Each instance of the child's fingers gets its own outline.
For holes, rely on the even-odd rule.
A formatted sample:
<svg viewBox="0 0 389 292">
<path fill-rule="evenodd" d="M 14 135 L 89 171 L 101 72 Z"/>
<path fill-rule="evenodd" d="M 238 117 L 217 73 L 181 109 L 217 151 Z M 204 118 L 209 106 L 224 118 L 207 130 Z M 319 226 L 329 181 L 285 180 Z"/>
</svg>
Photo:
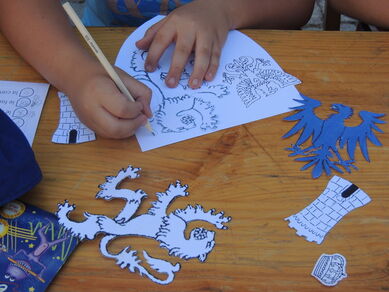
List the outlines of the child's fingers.
<svg viewBox="0 0 389 292">
<path fill-rule="evenodd" d="M 215 76 L 218 69 L 220 60 L 221 52 L 222 47 L 214 43 L 212 50 L 212 54 L 210 59 L 209 66 L 207 70 L 205 75 L 205 79 L 206 81 L 210 81 L 213 80 Z"/>
<path fill-rule="evenodd" d="M 142 114 L 133 119 L 120 119 L 114 116 L 103 108 L 101 108 L 96 114 L 93 119 L 94 127 L 97 134 L 104 137 L 109 138 L 119 139 L 126 138 L 132 136 L 139 127 L 143 125 L 147 122 L 147 117 Z"/>
<path fill-rule="evenodd" d="M 104 109 L 114 116 L 121 119 L 133 119 L 140 115 L 143 111 L 143 105 L 142 103 L 138 101 L 134 102 L 128 100 L 125 96 L 121 95 L 116 97 L 111 99 L 113 100 L 107 104 L 102 105 Z"/>
<path fill-rule="evenodd" d="M 166 19 L 163 19 L 149 28 L 146 32 L 142 39 L 138 40 L 136 43 L 137 48 L 141 49 L 142 50 L 148 50 L 156 34 L 162 25 L 165 20 Z"/>
<path fill-rule="evenodd" d="M 184 34 L 178 35 L 176 44 L 173 55 L 172 61 L 167 75 L 165 81 L 168 87 L 176 87 L 180 78 L 184 68 L 192 52 L 195 41 L 195 34 L 191 33 Z"/>
<path fill-rule="evenodd" d="M 117 68 L 117 70 L 121 78 L 133 97 L 136 101 L 140 102 L 143 106 L 143 112 L 148 118 L 152 118 L 152 114 L 150 106 L 152 92 L 151 91 L 147 86 L 133 78 L 119 68 Z"/>
<path fill-rule="evenodd" d="M 152 113 L 150 106 L 151 98 L 152 93 L 150 89 L 142 84 L 145 88 L 138 88 L 135 86 L 128 87 L 132 90 L 130 92 L 136 101 L 141 103 L 143 108 L 142 110 L 145 115 L 149 118 L 151 118 L 153 114 Z"/>
<path fill-rule="evenodd" d="M 145 61 L 145 67 L 146 71 L 151 72 L 153 72 L 157 66 L 160 58 L 168 46 L 173 42 L 175 35 L 175 29 L 173 28 L 171 29 L 164 27 L 158 30 L 158 31 L 155 35 L 152 41 L 148 51 L 148 54 Z"/>
<path fill-rule="evenodd" d="M 189 81 L 189 85 L 194 89 L 200 87 L 207 71 L 209 67 L 211 57 L 212 47 L 211 49 L 212 40 L 208 35 L 203 37 L 196 38 L 195 58 L 194 69 Z"/>
<path fill-rule="evenodd" d="M 143 97 L 145 96 L 141 96 L 139 97 L 135 97 L 137 101 L 141 103 L 143 108 L 143 111 L 142 111 L 148 118 L 152 118 L 153 114 L 152 115 L 152 111 L 150 107 L 150 99 L 148 98 Z M 151 90 L 150 91 L 151 93 Z"/>
</svg>

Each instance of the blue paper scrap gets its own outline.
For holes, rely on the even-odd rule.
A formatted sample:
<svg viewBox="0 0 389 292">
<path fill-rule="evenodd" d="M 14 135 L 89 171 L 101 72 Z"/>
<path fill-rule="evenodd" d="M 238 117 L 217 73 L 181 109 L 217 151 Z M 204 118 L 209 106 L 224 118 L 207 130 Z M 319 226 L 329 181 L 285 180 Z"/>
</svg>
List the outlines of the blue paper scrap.
<svg viewBox="0 0 389 292">
<path fill-rule="evenodd" d="M 329 115 L 327 119 L 323 120 L 315 115 L 314 109 L 321 106 L 321 102 L 310 98 L 301 94 L 302 99 L 297 101 L 303 105 L 292 108 L 299 111 L 283 119 L 289 121 L 297 121 L 293 128 L 282 137 L 287 138 L 301 131 L 301 133 L 295 144 L 285 150 L 293 151 L 288 156 L 296 156 L 298 155 L 305 156 L 294 159 L 297 161 L 307 162 L 300 170 L 305 170 L 312 167 L 312 178 L 319 178 L 324 171 L 327 175 L 331 175 L 332 169 L 340 173 L 344 172 L 342 168 L 350 173 L 352 169 L 359 169 L 354 165 L 355 159 L 355 150 L 358 144 L 366 161 L 370 161 L 368 151 L 367 140 L 370 140 L 374 145 L 383 146 L 372 130 L 382 133 L 384 132 L 375 124 L 382 124 L 387 122 L 380 119 L 386 114 L 379 114 L 366 111 L 360 111 L 359 116 L 362 121 L 358 126 L 350 127 L 344 125 L 344 121 L 352 117 L 354 111 L 351 107 L 341 104 L 332 104 L 331 109 L 337 113 Z M 343 159 L 338 149 L 342 149 L 346 145 L 349 159 Z M 301 146 L 311 137 L 312 146 L 305 148 Z"/>
</svg>

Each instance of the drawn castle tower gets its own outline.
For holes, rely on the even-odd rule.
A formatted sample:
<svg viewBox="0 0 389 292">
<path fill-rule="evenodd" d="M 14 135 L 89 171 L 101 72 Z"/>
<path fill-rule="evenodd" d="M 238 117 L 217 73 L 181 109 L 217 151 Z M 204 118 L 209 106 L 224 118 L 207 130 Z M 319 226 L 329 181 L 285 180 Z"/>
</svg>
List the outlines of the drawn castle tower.
<svg viewBox="0 0 389 292">
<path fill-rule="evenodd" d="M 78 118 L 73 109 L 67 96 L 61 92 L 58 92 L 58 96 L 60 100 L 60 115 L 58 128 L 56 130 L 53 135 L 52 140 L 55 143 L 66 144 L 70 144 L 81 143 L 95 140 L 95 133 L 83 124 Z"/>
<path fill-rule="evenodd" d="M 321 244 L 328 232 L 348 213 L 355 209 L 363 206 L 370 202 L 371 198 L 362 190 L 350 182 L 335 175 L 328 183 L 326 188 L 318 198 L 305 208 L 298 213 L 284 219 L 289 222 L 289 227 L 296 229 L 297 235 L 306 237 L 308 241 Z"/>
</svg>

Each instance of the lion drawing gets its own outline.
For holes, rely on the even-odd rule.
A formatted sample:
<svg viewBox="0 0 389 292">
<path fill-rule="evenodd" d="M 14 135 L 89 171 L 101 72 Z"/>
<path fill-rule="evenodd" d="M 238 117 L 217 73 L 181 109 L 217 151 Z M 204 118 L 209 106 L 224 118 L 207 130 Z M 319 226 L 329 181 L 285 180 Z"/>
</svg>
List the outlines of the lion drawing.
<svg viewBox="0 0 389 292">
<path fill-rule="evenodd" d="M 76 222 L 69 219 L 68 214 L 75 209 L 75 205 L 71 205 L 66 201 L 58 206 L 57 215 L 62 226 L 80 239 L 94 239 L 99 232 L 105 234 L 100 243 L 100 250 L 104 256 L 114 259 L 121 268 L 127 268 L 132 272 L 138 271 L 140 275 L 144 275 L 156 283 L 161 284 L 168 284 L 174 280 L 175 273 L 181 268 L 179 263 L 173 265 L 169 262 L 161 259 L 153 258 L 143 251 L 144 258 L 151 269 L 168 276 L 164 279 L 160 279 L 149 272 L 141 263 L 136 254 L 138 252 L 127 247 L 115 255 L 108 251 L 109 242 L 120 236 L 141 236 L 155 239 L 160 243 L 160 247 L 166 248 L 171 256 L 176 256 L 186 260 L 197 257 L 202 262 L 206 260 L 207 256 L 212 250 L 215 245 L 215 232 L 199 227 L 194 228 L 190 233 L 190 238 L 186 239 L 184 233 L 188 223 L 192 221 L 204 221 L 212 224 L 219 229 L 228 229 L 224 224 L 230 221 L 232 217 L 224 217 L 224 212 L 216 213 L 213 208 L 206 213 L 201 205 L 193 206 L 189 205 L 184 209 L 178 209 L 168 214 L 165 212 L 175 198 L 188 196 L 187 185 L 181 185 L 180 181 L 170 185 L 165 192 L 157 193 L 157 200 L 152 203 L 152 207 L 144 214 L 134 216 L 143 199 L 147 196 L 143 190 L 118 189 L 117 186 L 126 178 L 134 179 L 139 177 L 139 169 L 128 165 L 128 169 L 121 169 L 116 176 L 106 177 L 106 182 L 99 186 L 100 190 L 95 197 L 110 200 L 117 197 L 126 200 L 125 205 L 116 217 L 112 219 L 104 215 L 97 215 L 84 212 L 85 221 Z"/>
</svg>

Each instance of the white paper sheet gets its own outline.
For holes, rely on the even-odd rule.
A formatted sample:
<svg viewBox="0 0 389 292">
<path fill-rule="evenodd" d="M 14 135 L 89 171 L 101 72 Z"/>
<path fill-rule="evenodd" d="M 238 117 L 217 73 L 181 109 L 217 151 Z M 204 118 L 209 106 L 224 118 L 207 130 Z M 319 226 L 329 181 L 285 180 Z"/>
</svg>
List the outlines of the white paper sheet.
<svg viewBox="0 0 389 292">
<path fill-rule="evenodd" d="M 32 145 L 44 103 L 48 92 L 49 84 L 41 83 L 20 82 L 12 81 L 0 81 L 0 108 L 17 124 L 24 134 L 29 142 L 30 145 Z"/>
<path fill-rule="evenodd" d="M 299 105 L 294 99 L 301 99 L 299 94 L 294 85 L 301 83 L 298 79 L 286 73 L 282 69 L 263 48 L 245 35 L 237 31 L 229 32 L 220 60 L 220 66 L 215 79 L 211 82 L 205 82 L 201 88 L 194 90 L 187 85 L 193 66 L 193 60 L 188 63 L 177 88 L 171 89 L 165 85 L 164 80 L 169 68 L 174 47 L 172 44 L 160 59 L 159 66 L 155 72 L 150 73 L 144 72 L 144 62 L 147 53 L 139 50 L 135 47 L 135 42 L 142 38 L 147 29 L 163 17 L 158 16 L 141 26 L 125 41 L 118 54 L 115 65 L 122 69 L 151 88 L 153 92 L 151 106 L 154 116 L 150 121 L 154 132 L 153 134 L 142 128 L 136 132 L 136 136 L 143 152 L 155 148 L 220 130 L 290 111 L 291 107 Z"/>
</svg>

